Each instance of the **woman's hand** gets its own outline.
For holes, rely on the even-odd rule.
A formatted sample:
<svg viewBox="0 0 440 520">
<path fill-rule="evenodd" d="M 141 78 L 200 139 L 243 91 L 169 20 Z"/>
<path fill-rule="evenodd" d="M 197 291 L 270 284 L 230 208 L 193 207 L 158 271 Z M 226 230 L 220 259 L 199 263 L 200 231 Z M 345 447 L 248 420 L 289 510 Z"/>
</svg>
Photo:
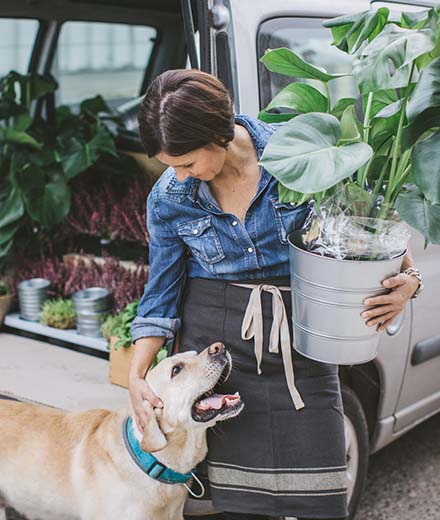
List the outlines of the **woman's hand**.
<svg viewBox="0 0 440 520">
<path fill-rule="evenodd" d="M 129 381 L 129 392 L 134 414 L 134 419 L 137 426 L 140 431 L 143 432 L 148 420 L 148 416 L 145 408 L 146 406 L 163 407 L 163 403 L 155 393 L 151 389 L 143 377 L 132 377 Z"/>
<path fill-rule="evenodd" d="M 393 289 L 388 294 L 367 298 L 363 303 L 369 306 L 374 305 L 378 306 L 361 313 L 361 317 L 369 319 L 366 324 L 368 326 L 379 324 L 376 330 L 381 331 L 385 329 L 404 308 L 408 301 L 418 288 L 419 283 L 418 279 L 414 276 L 402 273 L 385 279 L 382 283 L 384 287 Z"/>
</svg>

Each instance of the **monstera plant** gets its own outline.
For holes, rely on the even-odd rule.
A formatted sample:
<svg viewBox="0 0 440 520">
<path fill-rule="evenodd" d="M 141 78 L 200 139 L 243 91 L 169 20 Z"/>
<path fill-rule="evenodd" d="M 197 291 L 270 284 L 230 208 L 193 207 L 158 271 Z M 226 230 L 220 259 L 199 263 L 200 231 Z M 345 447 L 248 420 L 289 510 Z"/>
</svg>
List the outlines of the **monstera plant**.
<svg viewBox="0 0 440 520">
<path fill-rule="evenodd" d="M 415 13 L 393 14 L 386 8 L 336 18 L 323 23 L 332 31 L 334 45 L 344 52 L 352 55 L 352 76 L 359 89 L 360 98 L 331 99 L 329 85 L 341 77 L 309 63 L 287 48 L 268 49 L 260 60 L 271 71 L 291 77 L 295 80 L 277 94 L 259 115 L 260 119 L 272 122 L 285 121 L 270 139 L 260 162 L 279 182 L 280 201 L 299 203 L 314 200 L 318 207 L 336 193 L 344 193 L 345 199 L 354 203 L 362 201 L 362 217 L 385 219 L 397 215 L 424 235 L 426 248 L 429 243 L 440 244 L 440 7 Z M 288 109 L 288 113 L 273 113 L 281 109 Z"/>
<path fill-rule="evenodd" d="M 282 123 L 269 140 L 260 162 L 279 182 L 279 197 L 286 212 L 298 205 L 308 202 L 312 208 L 300 230 L 294 230 L 289 235 L 294 341 L 294 348 L 311 359 L 345 365 L 364 363 L 376 357 L 380 334 L 366 327 L 361 313 L 367 309 L 363 302 L 369 297 L 384 294 L 383 280 L 399 273 L 410 235 L 408 223 L 425 236 L 425 247 L 430 243 L 440 244 L 440 8 L 396 15 L 385 8 L 337 18 L 324 22 L 333 33 L 333 45 L 352 56 L 352 77 L 359 90 L 359 98 L 331 99 L 329 83 L 338 81 L 341 76 L 312 65 L 287 48 L 268 49 L 260 61 L 271 71 L 294 78 L 260 113 L 261 120 Z"/>
<path fill-rule="evenodd" d="M 105 162 L 106 171 L 111 173 L 127 171 L 125 159 L 118 155 L 114 141 L 113 129 L 116 118 L 100 96 L 85 100 L 80 104 L 78 113 L 74 113 L 68 106 L 54 107 L 53 97 L 57 84 L 52 77 L 35 74 L 22 75 L 13 71 L 0 79 L 0 263 L 5 260 L 19 236 L 29 247 L 29 239 L 36 235 L 47 234 L 66 217 L 70 210 L 71 198 L 70 181 L 93 166 L 97 166 L 100 161 Z M 45 105 L 46 111 L 39 110 L 40 105 Z"/>
</svg>

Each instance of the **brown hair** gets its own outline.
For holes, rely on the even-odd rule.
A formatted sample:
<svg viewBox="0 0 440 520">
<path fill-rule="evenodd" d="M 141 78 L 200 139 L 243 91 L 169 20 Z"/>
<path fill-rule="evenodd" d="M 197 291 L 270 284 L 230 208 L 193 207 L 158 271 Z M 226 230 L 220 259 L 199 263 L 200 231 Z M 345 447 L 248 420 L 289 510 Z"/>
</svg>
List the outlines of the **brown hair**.
<svg viewBox="0 0 440 520">
<path fill-rule="evenodd" d="M 174 156 L 182 155 L 201 147 L 214 143 L 225 148 L 234 136 L 234 117 L 232 100 L 228 91 L 221 81 L 212 75 L 195 69 L 177 69 L 167 71 L 155 78 L 148 88 L 142 103 L 138 116 L 140 136 L 143 145 L 149 157 L 161 152 Z"/>
</svg>

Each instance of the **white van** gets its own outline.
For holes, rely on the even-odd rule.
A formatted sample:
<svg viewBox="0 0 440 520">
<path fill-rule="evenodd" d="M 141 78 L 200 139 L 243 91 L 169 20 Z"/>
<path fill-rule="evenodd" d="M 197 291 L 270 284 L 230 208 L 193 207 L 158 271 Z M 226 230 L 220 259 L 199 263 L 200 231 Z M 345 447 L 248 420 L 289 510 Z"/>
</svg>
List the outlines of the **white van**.
<svg viewBox="0 0 440 520">
<path fill-rule="evenodd" d="M 339 15 L 385 6 L 398 10 L 420 10 L 435 4 L 429 0 L 413 0 L 399 3 L 360 0 L 232 0 L 2 0 L 0 7 L 0 70 L 0 76 L 12 68 L 22 72 L 51 72 L 60 83 L 55 102 L 75 105 L 85 98 L 99 93 L 124 116 L 124 128 L 120 129 L 118 141 L 120 148 L 143 156 L 144 167 L 160 174 L 157 163 L 144 157 L 137 131 L 137 114 L 140 98 L 153 78 L 167 69 L 194 66 L 216 75 L 224 82 L 234 97 L 236 111 L 255 116 L 290 79 L 268 72 L 259 60 L 267 48 L 287 46 L 311 62 L 324 67 L 331 72 L 341 72 L 350 65 L 348 56 L 331 46 L 331 31 L 322 27 L 322 21 Z M 424 420 L 440 411 L 440 246 L 431 245 L 424 251 L 422 235 L 412 228 L 412 247 L 417 266 L 423 274 L 425 287 L 424 295 L 410 302 L 382 336 L 377 358 L 363 365 L 339 367 L 345 411 L 350 519 L 354 517 L 366 480 L 369 455 L 381 449 Z M 337 82 L 338 96 L 356 96 L 351 80 Z"/>
</svg>

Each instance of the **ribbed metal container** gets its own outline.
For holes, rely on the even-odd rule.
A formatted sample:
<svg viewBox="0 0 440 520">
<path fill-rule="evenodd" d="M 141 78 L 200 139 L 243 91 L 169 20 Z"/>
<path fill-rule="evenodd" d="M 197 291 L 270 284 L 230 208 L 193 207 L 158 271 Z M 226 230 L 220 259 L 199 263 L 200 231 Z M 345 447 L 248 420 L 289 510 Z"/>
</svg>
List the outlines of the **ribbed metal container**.
<svg viewBox="0 0 440 520">
<path fill-rule="evenodd" d="M 51 282 L 49 280 L 42 278 L 34 278 L 32 279 L 25 280 L 19 283 L 17 288 L 20 312 L 20 318 L 25 319 L 23 320 L 38 322 L 40 313 L 44 302 L 47 298 L 47 290 L 49 287 Z"/>
<path fill-rule="evenodd" d="M 398 257 L 386 260 L 370 261 L 341 260 L 314 254 L 303 249 L 299 229 L 289 235 L 290 265 L 293 316 L 294 348 L 308 358 L 327 363 L 346 365 L 365 363 L 375 358 L 381 333 L 376 331 L 376 326 L 366 327 L 367 320 L 359 315 L 369 307 L 362 303 L 368 296 L 375 296 L 388 293 L 389 289 L 384 288 L 380 283 L 386 278 L 399 273 L 405 251 Z"/>
<path fill-rule="evenodd" d="M 72 296 L 72 300 L 77 317 L 77 332 L 83 335 L 95 337 L 102 337 L 100 328 L 110 310 L 111 304 L 111 294 L 107 289 L 99 287 L 93 287 L 75 292 Z"/>
</svg>

